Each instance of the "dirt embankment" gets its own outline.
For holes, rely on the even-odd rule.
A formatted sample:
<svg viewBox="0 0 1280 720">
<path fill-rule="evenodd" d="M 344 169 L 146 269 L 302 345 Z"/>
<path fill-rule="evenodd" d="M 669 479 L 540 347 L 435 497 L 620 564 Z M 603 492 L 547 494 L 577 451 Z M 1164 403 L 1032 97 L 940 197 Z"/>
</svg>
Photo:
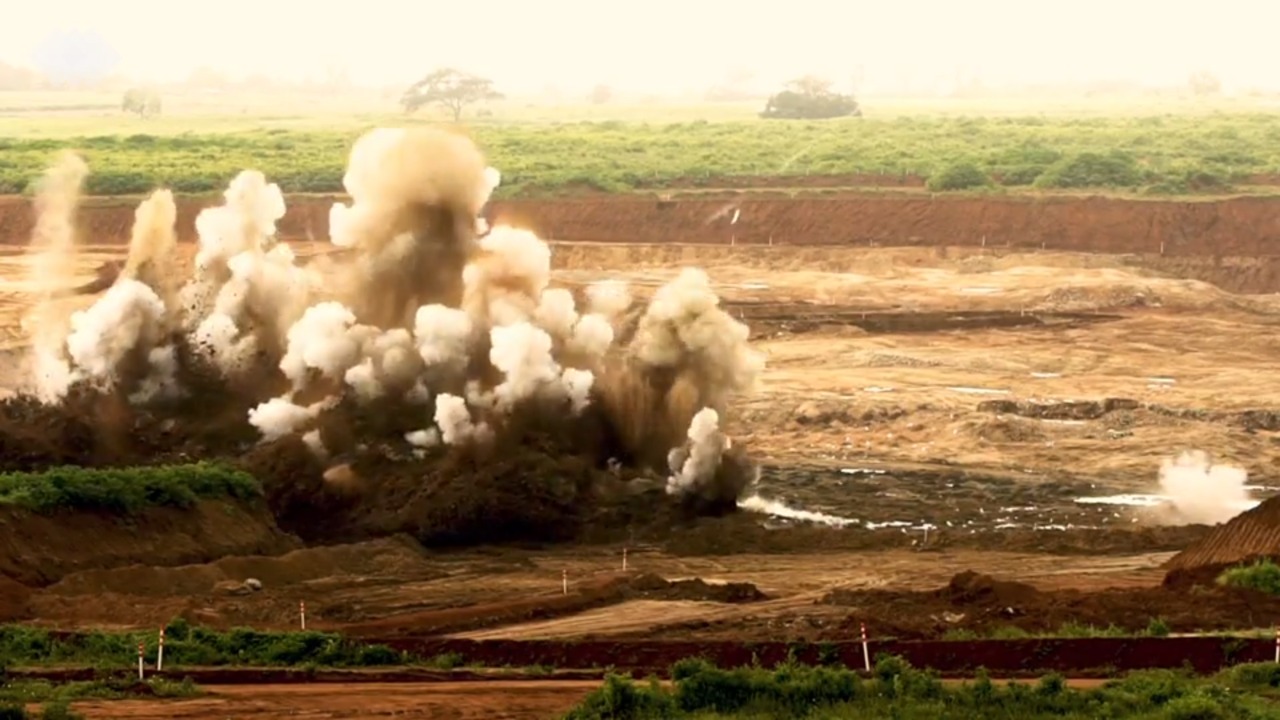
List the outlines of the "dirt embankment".
<svg viewBox="0 0 1280 720">
<path fill-rule="evenodd" d="M 45 515 L 14 508 L 0 509 L 0 574 L 28 586 L 45 586 L 75 572 L 136 564 L 167 566 L 207 562 L 230 555 L 275 555 L 299 547 L 298 541 L 279 530 L 265 508 L 252 509 L 216 502 L 202 502 L 190 509 L 151 508 L 129 517 L 79 512 L 62 512 Z"/>
<path fill-rule="evenodd" d="M 1083 252 L 1161 254 L 1167 256 L 1280 256 L 1280 198 L 1244 197 L 1206 201 L 1137 200 L 1099 197 L 977 197 L 848 193 L 791 197 L 755 193 L 661 199 L 651 195 L 531 199 L 494 202 L 492 218 L 519 222 L 555 239 L 612 242 L 694 242 L 811 245 L 945 245 L 1038 248 Z M 84 234 L 98 243 L 127 240 L 135 205 L 129 199 L 90 199 L 82 209 Z M 278 227 L 287 238 L 327 237 L 328 212 L 334 196 L 296 196 L 288 199 L 289 211 Z M 0 239 L 12 243 L 26 240 L 34 220 L 30 203 L 23 198 L 0 198 Z M 218 198 L 188 198 L 179 203 L 178 223 L 182 238 L 192 239 L 197 211 L 218 202 Z"/>
<path fill-rule="evenodd" d="M 668 199 L 653 195 L 568 197 L 498 201 L 489 214 L 493 220 L 520 223 L 556 240 L 604 242 L 878 246 L 965 246 L 1140 255 L 1139 264 L 1173 275 L 1206 281 L 1233 292 L 1272 292 L 1280 290 L 1280 198 L 1250 197 L 1200 201 L 1140 200 L 1097 197 L 970 197 L 860 193 L 833 190 L 794 197 L 768 192 L 737 193 L 728 190 L 714 194 L 686 195 Z M 85 239 L 94 243 L 123 243 L 129 236 L 136 200 L 124 198 L 92 198 L 83 205 L 80 218 Z M 296 196 L 288 198 L 288 212 L 278 226 L 286 239 L 322 239 L 328 236 L 328 213 L 335 196 Z M 0 197 L 0 243 L 21 244 L 28 239 L 35 219 L 28 199 Z M 185 241 L 194 240 L 194 218 L 201 208 L 219 203 L 218 197 L 182 198 L 178 210 L 179 236 Z"/>
</svg>

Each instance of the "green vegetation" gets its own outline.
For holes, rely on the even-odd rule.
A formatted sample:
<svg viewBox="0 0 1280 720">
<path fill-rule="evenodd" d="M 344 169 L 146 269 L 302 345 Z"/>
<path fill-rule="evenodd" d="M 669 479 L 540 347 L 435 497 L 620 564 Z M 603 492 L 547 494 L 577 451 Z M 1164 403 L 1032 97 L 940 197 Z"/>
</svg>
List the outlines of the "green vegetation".
<svg viewBox="0 0 1280 720">
<path fill-rule="evenodd" d="M 189 507 L 201 499 L 225 499 L 248 500 L 262 496 L 261 486 L 251 475 L 219 464 L 201 462 L 188 465 L 120 468 L 87 468 L 72 466 L 51 468 L 42 472 L 0 474 L 0 503 L 14 504 L 40 512 L 52 512 L 60 510 L 84 510 L 132 513 L 149 506 Z"/>
<path fill-rule="evenodd" d="M 161 678 L 153 678 L 140 683 L 135 677 L 122 677 L 105 680 L 63 683 L 59 684 L 41 680 L 25 680 L 9 681 L 0 687 L 0 702 L 15 704 L 50 703 L 55 704 L 84 699 L 120 699 L 137 696 L 143 693 L 149 696 L 164 698 L 179 698 L 194 697 L 201 694 L 200 688 L 188 678 L 178 681 Z"/>
<path fill-rule="evenodd" d="M 371 645 L 351 641 L 336 634 L 317 632 L 263 632 L 247 629 L 235 629 L 223 632 L 190 625 L 182 620 L 175 620 L 166 627 L 165 658 L 166 667 L 198 666 L 353 667 L 386 666 L 413 664 L 416 659 L 382 645 Z M 147 657 L 154 661 L 158 643 L 157 633 L 113 633 L 98 631 L 75 635 L 55 634 L 43 629 L 24 626 L 0 626 L 0 666 L 92 666 L 107 669 L 135 667 L 138 643 L 143 643 Z"/>
<path fill-rule="evenodd" d="M 709 189 L 731 176 L 796 176 L 864 174 L 933 177 L 936 190 L 973 188 L 980 178 L 993 178 L 1005 186 L 1045 189 L 1113 189 L 1152 192 L 1220 191 L 1253 175 L 1280 172 L 1280 113 L 1131 116 L 1125 117 L 953 117 L 936 115 L 820 120 L 654 123 L 614 121 L 476 124 L 471 131 L 505 179 L 500 194 L 551 192 L 583 188 L 619 192 L 679 182 Z M 243 168 L 259 169 L 288 192 L 339 193 L 348 150 L 365 125 L 352 124 L 343 130 L 311 131 L 272 127 L 263 119 L 260 129 L 214 134 L 163 134 L 140 122 L 134 135 L 65 138 L 0 137 L 0 192 L 24 192 L 63 148 L 83 151 L 93 171 L 86 184 L 91 195 L 141 194 L 162 185 L 184 193 L 218 192 Z M 400 117 L 395 124 L 424 122 Z"/>
<path fill-rule="evenodd" d="M 91 699 L 110 700 L 125 699 L 142 695 L 160 698 L 187 698 L 199 696 L 203 693 L 189 678 L 179 681 L 156 678 L 142 682 L 133 679 L 118 678 L 107 680 L 56 684 L 40 680 L 9 681 L 0 686 L 0 720 L 24 720 L 33 716 L 24 709 L 26 705 L 40 703 L 43 707 L 38 717 L 42 720 L 72 720 L 83 717 L 70 709 L 70 703 L 77 700 Z"/>
<path fill-rule="evenodd" d="M 974 640 L 984 638 L 1007 640 L 1039 638 L 1086 638 L 1109 637 L 1167 637 L 1171 632 L 1163 618 L 1151 617 L 1143 630 L 1129 630 L 1113 625 L 1102 627 L 1071 622 L 1063 623 L 1058 629 L 1033 633 L 1012 625 L 997 626 L 984 634 L 965 628 L 955 628 L 947 631 L 943 636 L 943 640 L 956 641 Z"/>
<path fill-rule="evenodd" d="M 1270 559 L 1262 559 L 1250 565 L 1242 565 L 1225 570 L 1217 579 L 1218 584 L 1231 587 L 1250 589 L 1274 595 L 1280 595 L 1280 567 Z"/>
<path fill-rule="evenodd" d="M 759 668 L 720 669 L 699 660 L 683 661 L 673 667 L 674 686 L 669 689 L 654 682 L 642 686 L 615 674 L 566 716 L 566 720 L 673 718 L 759 718 L 829 718 L 834 719 L 955 720 L 997 717 L 1024 720 L 1119 718 L 1174 720 L 1211 720 L 1280 718 L 1280 708 L 1269 697 L 1280 684 L 1280 666 L 1269 664 L 1239 666 L 1210 679 L 1199 679 L 1171 671 L 1139 671 L 1091 690 L 1070 689 L 1060 675 L 1048 675 L 1035 684 L 1019 683 L 997 686 L 982 672 L 973 682 L 945 686 L 935 674 L 914 669 L 898 657 L 880 657 L 872 678 L 865 680 L 850 670 L 785 664 L 771 670 Z"/>
<path fill-rule="evenodd" d="M 989 186 L 992 184 L 990 176 L 975 163 L 971 161 L 960 161 L 944 166 L 928 178 L 926 186 L 930 191 L 936 192 L 971 189 Z"/>
</svg>

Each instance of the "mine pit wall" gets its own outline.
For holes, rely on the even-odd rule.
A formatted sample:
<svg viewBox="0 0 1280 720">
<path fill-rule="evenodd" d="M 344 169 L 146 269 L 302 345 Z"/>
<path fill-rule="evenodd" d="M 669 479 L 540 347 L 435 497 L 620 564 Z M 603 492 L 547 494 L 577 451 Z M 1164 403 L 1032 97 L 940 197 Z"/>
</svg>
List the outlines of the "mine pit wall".
<svg viewBox="0 0 1280 720">
<path fill-rule="evenodd" d="M 300 547 L 299 541 L 279 530 L 264 506 L 247 507 L 219 501 L 202 501 L 187 509 L 150 507 L 128 517 L 93 512 L 65 511 L 43 514 L 13 507 L 0 509 L 0 575 L 31 587 L 47 586 L 74 572 L 139 564 L 161 567 L 203 563 L 230 555 L 278 555 Z"/>
<path fill-rule="evenodd" d="M 596 196 L 494 201 L 489 218 L 524 225 L 549 238 L 561 241 L 865 247 L 918 246 L 987 247 L 991 252 L 1041 250 L 1126 255 L 1133 264 L 1176 276 L 1204 280 L 1236 293 L 1280 292 L 1280 198 L 1250 197 L 1197 201 L 1143 200 L 1077 196 L 1031 197 L 932 196 L 923 193 L 802 195 L 797 197 L 758 192 L 661 199 L 658 195 Z M 81 226 L 86 243 L 116 244 L 128 241 L 136 198 L 87 199 L 81 210 Z M 278 232 L 288 240 L 322 240 L 328 237 L 328 211 L 338 196 L 291 196 Z M 0 242 L 20 245 L 28 240 L 35 217 L 28 199 L 0 197 Z M 217 197 L 183 198 L 177 210 L 180 239 L 194 241 L 194 218 L 200 209 L 221 202 Z M 737 224 L 729 225 L 735 209 L 740 212 Z"/>
</svg>

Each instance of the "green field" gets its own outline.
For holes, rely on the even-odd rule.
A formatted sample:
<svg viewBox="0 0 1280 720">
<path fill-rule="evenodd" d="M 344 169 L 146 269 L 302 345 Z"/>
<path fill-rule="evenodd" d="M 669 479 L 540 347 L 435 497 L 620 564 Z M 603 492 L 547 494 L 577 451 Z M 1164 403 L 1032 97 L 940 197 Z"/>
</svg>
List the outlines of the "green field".
<svg viewBox="0 0 1280 720">
<path fill-rule="evenodd" d="M 932 177 L 931 189 L 1000 192 L 1032 188 L 1175 194 L 1245 191 L 1262 175 L 1280 173 L 1280 114 L 1259 103 L 1208 108 L 1174 104 L 1153 104 L 1144 115 L 1134 107 L 1103 115 L 1067 111 L 1011 114 L 1011 107 L 972 107 L 985 115 L 955 114 L 954 110 L 896 105 L 864 118 L 821 121 L 768 121 L 752 118 L 753 106 L 728 105 L 642 110 L 628 107 L 564 108 L 504 105 L 468 128 L 504 177 L 503 195 L 589 190 L 620 192 L 672 185 L 717 188 L 726 178 L 748 176 L 790 177 L 867 175 Z M 99 97 L 59 112 L 48 98 L 0 99 L 0 193 L 24 193 L 60 149 L 82 151 L 93 171 L 87 190 L 94 195 L 138 194 L 163 185 L 184 193 L 218 192 L 242 168 L 260 169 L 289 192 L 339 193 L 347 153 L 354 139 L 367 127 L 435 122 L 430 113 L 408 118 L 366 105 L 345 114 L 330 110 L 307 115 L 295 106 L 254 107 L 239 114 L 200 114 L 198 106 L 146 121 L 121 115 Z M 875 184 L 865 178 L 833 181 L 835 187 Z"/>
</svg>

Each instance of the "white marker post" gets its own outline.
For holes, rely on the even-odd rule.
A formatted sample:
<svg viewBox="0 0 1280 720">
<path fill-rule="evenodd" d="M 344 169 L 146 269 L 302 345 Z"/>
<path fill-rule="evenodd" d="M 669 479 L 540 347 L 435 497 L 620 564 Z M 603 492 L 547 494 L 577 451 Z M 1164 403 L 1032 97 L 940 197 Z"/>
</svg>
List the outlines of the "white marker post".
<svg viewBox="0 0 1280 720">
<path fill-rule="evenodd" d="M 864 664 L 867 672 L 871 672 L 871 666 L 869 652 L 867 633 L 865 623 L 860 623 L 861 635 L 861 640 L 864 658 Z"/>
<path fill-rule="evenodd" d="M 1280 628 L 1277 628 L 1276 632 L 1275 643 L 1275 662 L 1280 665 Z"/>
<path fill-rule="evenodd" d="M 300 626 L 302 631 L 306 631 L 306 620 L 305 601 L 300 601 L 299 605 L 300 617 Z"/>
<path fill-rule="evenodd" d="M 627 572 L 628 568 L 628 549 L 624 547 L 622 554 L 622 568 L 623 572 Z"/>
<path fill-rule="evenodd" d="M 138 676 L 140 681 L 144 681 L 144 656 L 145 644 L 140 642 L 138 645 Z"/>
<path fill-rule="evenodd" d="M 568 595 L 567 569 L 563 569 L 562 572 L 562 591 L 564 595 Z"/>
<path fill-rule="evenodd" d="M 165 633 L 164 627 L 159 630 L 157 665 L 157 672 L 161 672 L 163 668 L 164 647 Z"/>
</svg>

